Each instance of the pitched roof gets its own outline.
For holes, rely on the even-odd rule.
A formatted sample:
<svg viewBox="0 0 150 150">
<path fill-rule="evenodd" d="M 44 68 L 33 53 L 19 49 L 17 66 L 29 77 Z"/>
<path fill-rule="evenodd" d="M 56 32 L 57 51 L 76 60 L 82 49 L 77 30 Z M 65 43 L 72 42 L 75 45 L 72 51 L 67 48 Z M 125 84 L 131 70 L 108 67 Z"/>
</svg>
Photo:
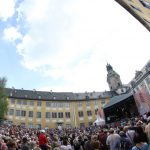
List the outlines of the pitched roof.
<svg viewBox="0 0 150 150">
<path fill-rule="evenodd" d="M 116 104 L 121 102 L 125 100 L 134 94 L 130 93 L 125 93 L 127 94 L 118 95 L 120 96 L 115 96 L 111 98 L 110 97 L 110 101 L 102 108 L 105 109 Z"/>
<path fill-rule="evenodd" d="M 99 92 L 94 92 L 86 93 L 88 92 L 82 93 L 65 92 L 55 92 L 49 91 L 51 92 L 45 91 L 28 90 L 21 89 L 7 88 L 6 89 L 5 88 L 6 92 L 6 94 L 11 98 L 22 99 L 41 100 L 85 100 L 89 99 L 89 100 L 93 99 L 92 100 L 96 99 L 109 98 L 113 96 L 114 96 L 115 93 L 111 91 Z"/>
</svg>

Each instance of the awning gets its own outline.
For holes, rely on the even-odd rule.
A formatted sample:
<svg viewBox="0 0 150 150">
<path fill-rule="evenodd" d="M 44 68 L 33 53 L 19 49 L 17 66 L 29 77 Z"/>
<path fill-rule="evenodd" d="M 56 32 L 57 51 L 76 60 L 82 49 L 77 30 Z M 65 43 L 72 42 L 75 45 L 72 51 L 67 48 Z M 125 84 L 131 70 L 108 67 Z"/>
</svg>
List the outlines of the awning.
<svg viewBox="0 0 150 150">
<path fill-rule="evenodd" d="M 116 96 L 115 95 L 112 99 L 111 97 L 110 101 L 102 108 L 105 109 L 116 104 L 121 102 L 125 100 L 133 95 L 132 93 L 126 93 L 128 94 L 124 94 Z"/>
</svg>

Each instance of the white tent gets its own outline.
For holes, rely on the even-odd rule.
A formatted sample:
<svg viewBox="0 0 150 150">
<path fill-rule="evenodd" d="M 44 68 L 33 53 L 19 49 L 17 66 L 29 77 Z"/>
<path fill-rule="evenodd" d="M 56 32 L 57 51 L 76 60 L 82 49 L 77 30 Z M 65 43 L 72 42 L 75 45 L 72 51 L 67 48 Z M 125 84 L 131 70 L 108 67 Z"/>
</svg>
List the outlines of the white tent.
<svg viewBox="0 0 150 150">
<path fill-rule="evenodd" d="M 105 120 L 99 116 L 98 116 L 96 121 L 92 123 L 95 125 L 95 124 L 98 125 L 105 125 Z"/>
</svg>

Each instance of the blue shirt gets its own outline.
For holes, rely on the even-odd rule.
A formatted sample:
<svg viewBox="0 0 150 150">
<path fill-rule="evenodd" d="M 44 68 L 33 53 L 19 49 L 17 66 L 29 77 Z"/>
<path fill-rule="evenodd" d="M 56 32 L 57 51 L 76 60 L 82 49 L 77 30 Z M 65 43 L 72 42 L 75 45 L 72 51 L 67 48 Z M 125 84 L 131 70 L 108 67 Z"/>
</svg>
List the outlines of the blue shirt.
<svg viewBox="0 0 150 150">
<path fill-rule="evenodd" d="M 137 147 L 135 146 L 131 149 L 134 150 L 148 150 L 148 144 L 146 143 L 144 143 L 142 147 Z"/>
</svg>

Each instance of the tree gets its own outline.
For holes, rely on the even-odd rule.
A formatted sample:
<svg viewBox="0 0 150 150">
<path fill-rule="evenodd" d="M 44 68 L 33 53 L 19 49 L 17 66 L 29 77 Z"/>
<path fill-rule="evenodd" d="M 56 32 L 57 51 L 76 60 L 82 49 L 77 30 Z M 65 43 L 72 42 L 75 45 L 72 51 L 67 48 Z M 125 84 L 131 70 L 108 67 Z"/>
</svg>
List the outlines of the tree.
<svg viewBox="0 0 150 150">
<path fill-rule="evenodd" d="M 1 78 L 0 76 L 0 120 L 3 120 L 4 119 L 8 109 L 7 94 L 6 96 L 5 88 L 7 80 L 5 77 L 3 77 Z"/>
</svg>

